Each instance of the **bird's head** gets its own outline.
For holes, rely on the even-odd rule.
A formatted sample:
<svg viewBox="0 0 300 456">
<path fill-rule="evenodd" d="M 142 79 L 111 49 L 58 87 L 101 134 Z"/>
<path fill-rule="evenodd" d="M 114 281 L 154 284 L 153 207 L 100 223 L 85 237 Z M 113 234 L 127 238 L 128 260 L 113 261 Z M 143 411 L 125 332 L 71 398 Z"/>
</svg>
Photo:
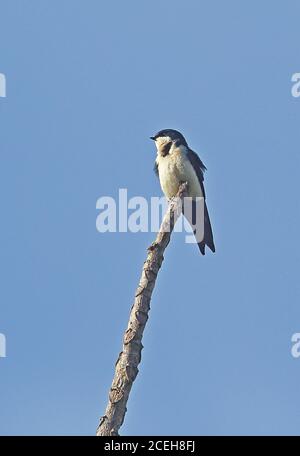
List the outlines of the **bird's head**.
<svg viewBox="0 0 300 456">
<path fill-rule="evenodd" d="M 178 146 L 183 145 L 187 147 L 188 147 L 187 143 L 184 137 L 179 131 L 172 129 L 163 129 L 165 130 L 161 130 L 149 139 L 155 140 L 156 146 L 158 150 L 163 147 L 164 147 L 168 144 L 172 144 L 172 143 L 178 147 Z"/>
</svg>

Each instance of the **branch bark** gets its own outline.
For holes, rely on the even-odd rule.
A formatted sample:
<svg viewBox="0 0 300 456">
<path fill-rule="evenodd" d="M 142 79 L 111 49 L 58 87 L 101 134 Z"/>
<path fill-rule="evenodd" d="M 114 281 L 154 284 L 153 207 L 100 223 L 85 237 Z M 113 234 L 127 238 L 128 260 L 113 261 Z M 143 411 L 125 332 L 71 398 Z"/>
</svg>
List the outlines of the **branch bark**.
<svg viewBox="0 0 300 456">
<path fill-rule="evenodd" d="M 111 436 L 118 435 L 118 432 L 123 422 L 126 411 L 126 406 L 132 385 L 138 373 L 138 366 L 141 360 L 142 342 L 142 337 L 148 317 L 150 306 L 151 297 L 159 270 L 162 264 L 164 252 L 170 241 L 171 234 L 175 224 L 182 211 L 182 206 L 183 198 L 187 196 L 187 183 L 182 183 L 175 198 L 171 200 L 154 243 L 148 249 L 148 253 L 147 258 L 144 264 L 139 284 L 136 292 L 134 302 L 130 314 L 129 322 L 123 338 L 123 348 L 119 355 L 115 365 L 115 372 L 112 384 L 109 393 L 109 398 L 105 413 L 101 418 L 96 432 L 97 436 Z"/>
</svg>

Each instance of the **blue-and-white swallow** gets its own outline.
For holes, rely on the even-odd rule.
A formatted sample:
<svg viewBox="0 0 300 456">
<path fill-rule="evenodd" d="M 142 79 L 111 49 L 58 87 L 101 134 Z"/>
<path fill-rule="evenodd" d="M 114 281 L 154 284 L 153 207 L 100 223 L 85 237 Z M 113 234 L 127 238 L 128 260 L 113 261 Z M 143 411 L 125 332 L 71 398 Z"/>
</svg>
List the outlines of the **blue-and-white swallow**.
<svg viewBox="0 0 300 456">
<path fill-rule="evenodd" d="M 200 242 L 196 236 L 197 243 L 202 254 L 205 255 L 205 244 L 209 247 L 213 253 L 215 249 L 212 230 L 206 203 L 206 198 L 204 186 L 204 174 L 206 167 L 196 153 L 190 149 L 183 135 L 178 131 L 171 129 L 163 129 L 149 139 L 154 140 L 157 148 L 157 156 L 154 169 L 159 178 L 162 189 L 167 199 L 173 198 L 177 194 L 180 184 L 184 182 L 188 182 L 188 196 L 194 199 L 198 198 L 204 198 L 204 211 L 203 218 L 204 228 Z M 184 213 L 190 223 L 192 224 L 186 213 Z"/>
</svg>

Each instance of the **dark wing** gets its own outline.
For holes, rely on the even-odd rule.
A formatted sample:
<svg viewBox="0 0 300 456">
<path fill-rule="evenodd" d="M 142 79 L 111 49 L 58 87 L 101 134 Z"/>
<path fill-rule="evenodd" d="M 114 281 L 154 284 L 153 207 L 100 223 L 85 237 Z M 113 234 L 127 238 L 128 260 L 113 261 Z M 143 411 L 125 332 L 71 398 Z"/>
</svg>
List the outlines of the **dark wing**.
<svg viewBox="0 0 300 456">
<path fill-rule="evenodd" d="M 157 177 L 159 177 L 158 163 L 155 161 L 154 167 L 154 171 Z"/>
<path fill-rule="evenodd" d="M 212 229 L 208 212 L 207 206 L 205 201 L 204 206 L 204 237 L 203 241 L 199 242 L 198 245 L 200 250 L 203 255 L 205 254 L 205 244 L 215 253 L 215 245 L 214 245 Z M 205 191 L 203 182 L 204 180 L 204 173 L 207 169 L 197 154 L 189 148 L 187 156 L 191 163 L 195 171 L 202 189 L 203 195 L 205 199 Z"/>
<path fill-rule="evenodd" d="M 205 191 L 203 183 L 204 179 L 204 173 L 207 169 L 199 157 L 195 152 L 190 149 L 188 149 L 188 151 L 187 156 L 193 167 L 195 171 L 199 181 L 203 193 L 204 199 L 205 197 Z"/>
</svg>

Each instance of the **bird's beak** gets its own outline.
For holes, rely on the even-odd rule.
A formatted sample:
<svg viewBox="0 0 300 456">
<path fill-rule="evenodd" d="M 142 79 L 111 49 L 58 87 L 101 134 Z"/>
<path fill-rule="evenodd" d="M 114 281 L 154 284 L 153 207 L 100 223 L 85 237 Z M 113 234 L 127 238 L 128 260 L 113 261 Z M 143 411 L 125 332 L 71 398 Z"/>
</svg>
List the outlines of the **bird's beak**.
<svg viewBox="0 0 300 456">
<path fill-rule="evenodd" d="M 153 136 L 151 136 L 150 139 L 155 141 L 157 139 Z"/>
</svg>

